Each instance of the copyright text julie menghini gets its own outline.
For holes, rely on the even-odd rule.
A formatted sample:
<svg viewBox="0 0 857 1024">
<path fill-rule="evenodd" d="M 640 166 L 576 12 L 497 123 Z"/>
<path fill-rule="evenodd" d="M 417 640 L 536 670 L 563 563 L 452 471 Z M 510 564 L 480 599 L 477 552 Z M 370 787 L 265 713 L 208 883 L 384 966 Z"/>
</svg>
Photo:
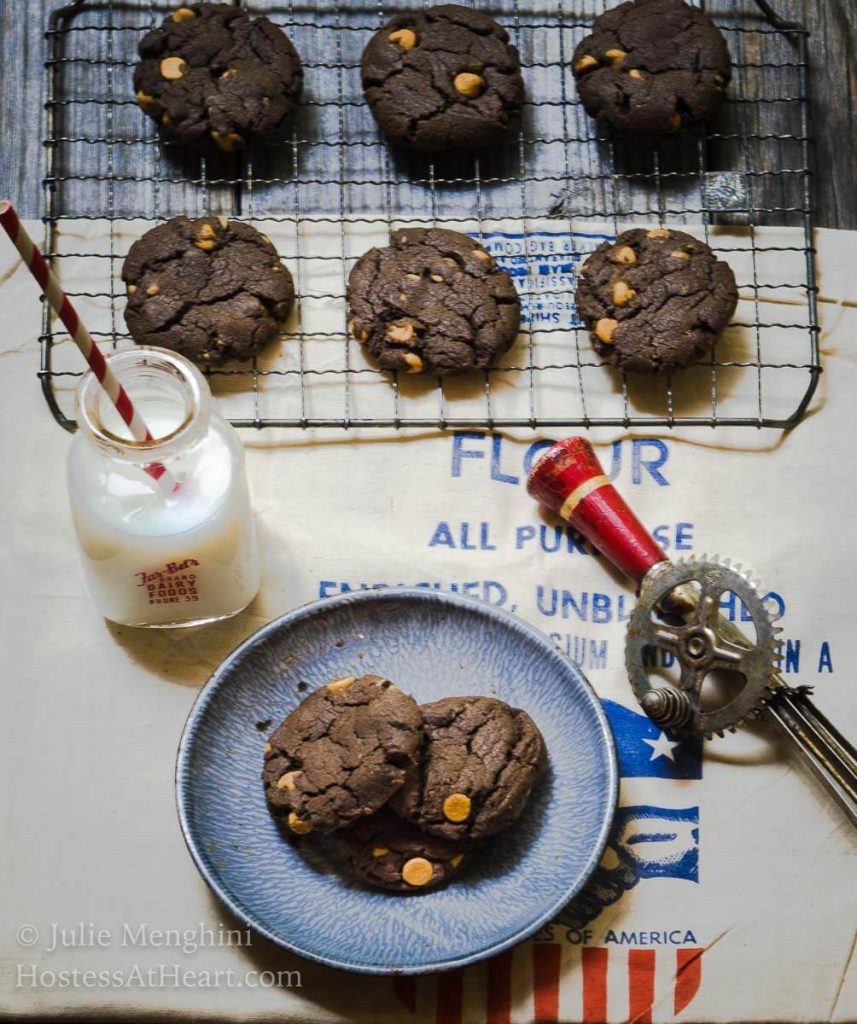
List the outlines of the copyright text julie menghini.
<svg viewBox="0 0 857 1024">
<path fill-rule="evenodd" d="M 200 922 L 189 928 L 156 927 L 146 922 L 125 922 L 114 928 L 101 927 L 92 922 L 78 922 L 68 925 L 52 922 L 40 930 L 31 924 L 18 928 L 18 945 L 31 947 L 39 945 L 44 953 L 52 953 L 62 949 L 85 948 L 174 949 L 190 955 L 201 949 L 223 947 L 251 947 L 252 933 L 249 928 L 227 928 L 221 923 L 213 927 Z"/>
</svg>

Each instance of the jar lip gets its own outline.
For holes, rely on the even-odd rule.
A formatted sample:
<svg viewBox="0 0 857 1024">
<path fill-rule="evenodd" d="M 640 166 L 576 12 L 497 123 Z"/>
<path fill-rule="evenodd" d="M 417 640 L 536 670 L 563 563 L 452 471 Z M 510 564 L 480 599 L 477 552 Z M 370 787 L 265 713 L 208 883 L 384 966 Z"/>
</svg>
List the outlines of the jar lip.
<svg viewBox="0 0 857 1024">
<path fill-rule="evenodd" d="M 181 422 L 166 435 L 143 441 L 117 435 L 102 423 L 98 414 L 98 401 L 110 401 L 94 373 L 90 370 L 84 377 L 77 394 L 77 411 L 80 424 L 95 442 L 130 456 L 162 451 L 165 446 L 175 448 L 210 405 L 210 392 L 203 376 L 197 367 L 183 356 L 171 350 L 154 346 L 137 346 L 113 352 L 104 357 L 118 379 L 131 372 L 149 368 L 159 368 L 167 371 L 187 389 L 188 408 Z"/>
</svg>

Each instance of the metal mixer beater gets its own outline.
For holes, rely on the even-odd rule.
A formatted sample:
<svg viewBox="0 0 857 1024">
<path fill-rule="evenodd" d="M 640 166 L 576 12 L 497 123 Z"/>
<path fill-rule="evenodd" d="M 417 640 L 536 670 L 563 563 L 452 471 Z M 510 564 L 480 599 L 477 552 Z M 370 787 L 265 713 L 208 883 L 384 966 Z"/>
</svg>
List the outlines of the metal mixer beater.
<svg viewBox="0 0 857 1024">
<path fill-rule="evenodd" d="M 573 437 L 552 446 L 535 464 L 527 481 L 530 495 L 563 517 L 639 587 L 639 597 L 628 626 L 625 653 L 630 684 L 645 713 L 657 724 L 676 735 L 723 735 L 751 717 L 769 719 L 794 744 L 801 757 L 857 827 L 857 750 L 810 701 L 811 687 L 789 685 L 778 672 L 779 652 L 774 617 L 759 595 L 757 583 L 737 564 L 704 556 L 672 563 L 609 482 L 590 443 L 583 437 Z M 715 707 L 703 699 L 703 684 L 719 672 L 739 681 Z M 755 633 L 753 639 L 720 612 L 722 596 L 734 593 Z M 680 674 L 675 682 L 653 672 L 652 652 L 666 651 L 674 656 Z"/>
</svg>

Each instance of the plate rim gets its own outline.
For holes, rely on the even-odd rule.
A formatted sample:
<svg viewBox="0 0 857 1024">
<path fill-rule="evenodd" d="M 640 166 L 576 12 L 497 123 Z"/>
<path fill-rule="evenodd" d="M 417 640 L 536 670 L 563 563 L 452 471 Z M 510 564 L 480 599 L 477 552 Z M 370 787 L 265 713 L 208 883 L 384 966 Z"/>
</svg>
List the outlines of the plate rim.
<svg viewBox="0 0 857 1024">
<path fill-rule="evenodd" d="M 210 890 L 236 918 L 276 945 L 303 958 L 337 969 L 374 976 L 419 975 L 445 971 L 467 966 L 503 952 L 523 942 L 551 920 L 583 888 L 597 866 L 605 848 L 618 803 L 619 775 L 617 752 L 611 727 L 601 701 L 585 674 L 540 630 L 518 615 L 470 596 L 416 587 L 385 587 L 349 592 L 304 603 L 263 625 L 227 654 L 197 694 L 185 721 L 177 750 L 174 773 L 176 807 L 182 836 L 193 863 Z M 582 685 L 582 691 L 594 712 L 607 753 L 607 802 L 597 841 L 576 884 L 565 890 L 549 908 L 527 925 L 499 941 L 463 955 L 429 964 L 408 964 L 394 965 L 346 961 L 307 950 L 268 929 L 234 899 L 206 864 L 191 825 L 186 791 L 190 785 L 189 761 L 194 725 L 214 698 L 223 677 L 237 658 L 279 630 L 331 608 L 380 599 L 427 602 L 475 610 L 527 634 L 570 668 Z"/>
</svg>

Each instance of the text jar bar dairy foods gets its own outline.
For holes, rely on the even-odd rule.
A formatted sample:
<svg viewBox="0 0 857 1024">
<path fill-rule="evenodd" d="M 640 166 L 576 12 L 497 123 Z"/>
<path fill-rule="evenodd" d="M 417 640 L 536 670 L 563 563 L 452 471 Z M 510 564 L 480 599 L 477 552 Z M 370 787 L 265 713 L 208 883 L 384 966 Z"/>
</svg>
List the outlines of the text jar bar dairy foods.
<svg viewBox="0 0 857 1024">
<path fill-rule="evenodd" d="M 255 527 L 244 466 L 244 449 L 234 428 L 213 411 L 210 389 L 200 371 L 185 358 L 167 350 L 140 347 L 112 354 L 109 362 L 156 441 L 136 443 L 92 373 L 86 375 L 77 396 L 79 431 L 71 447 L 68 464 L 69 496 L 88 586 L 100 613 L 114 622 L 134 626 L 188 626 L 234 616 L 251 601 L 259 589 L 260 571 Z M 144 466 L 160 462 L 173 478 L 175 486 L 156 481 Z"/>
</svg>

